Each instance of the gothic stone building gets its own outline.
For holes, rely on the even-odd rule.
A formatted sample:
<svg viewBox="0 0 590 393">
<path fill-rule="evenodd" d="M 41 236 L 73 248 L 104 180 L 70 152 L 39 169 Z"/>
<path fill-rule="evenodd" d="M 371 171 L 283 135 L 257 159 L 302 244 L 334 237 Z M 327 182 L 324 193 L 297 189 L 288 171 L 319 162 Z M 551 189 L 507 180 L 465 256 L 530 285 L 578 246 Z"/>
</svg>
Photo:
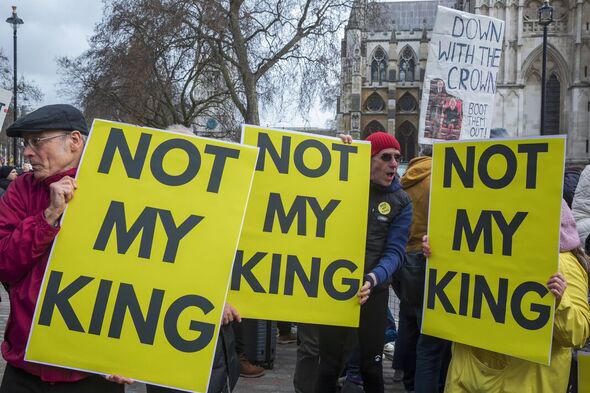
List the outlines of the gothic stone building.
<svg viewBox="0 0 590 393">
<path fill-rule="evenodd" d="M 341 95 L 338 102 L 338 129 L 362 138 L 375 131 L 382 130 L 392 133 L 400 140 L 405 158 L 410 160 L 418 151 L 417 138 L 422 82 L 426 65 L 428 42 L 434 23 L 437 5 L 458 8 L 477 14 L 493 16 L 506 22 L 503 55 L 498 76 L 494 121 L 492 126 L 506 128 L 512 136 L 526 136 L 539 135 L 540 121 L 542 38 L 543 31 L 538 22 L 537 10 L 541 5 L 540 0 L 473 0 L 410 1 L 369 3 L 365 0 L 356 0 L 347 25 L 341 47 Z M 551 134 L 568 134 L 567 157 L 569 162 L 588 163 L 590 156 L 590 26 L 590 0 L 556 0 L 550 3 L 554 8 L 554 21 L 548 29 L 546 133 Z"/>
</svg>

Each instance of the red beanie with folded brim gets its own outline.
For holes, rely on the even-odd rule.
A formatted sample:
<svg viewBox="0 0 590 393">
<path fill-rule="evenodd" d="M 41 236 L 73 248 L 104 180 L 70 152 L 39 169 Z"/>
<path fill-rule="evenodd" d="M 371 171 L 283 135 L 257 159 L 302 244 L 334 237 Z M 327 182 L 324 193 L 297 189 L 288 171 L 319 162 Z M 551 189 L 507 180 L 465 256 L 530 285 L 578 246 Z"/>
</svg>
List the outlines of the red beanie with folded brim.
<svg viewBox="0 0 590 393">
<path fill-rule="evenodd" d="M 396 138 L 392 135 L 385 132 L 374 132 L 367 137 L 366 140 L 371 142 L 371 157 L 377 154 L 384 149 L 393 148 L 401 152 L 400 144 Z"/>
</svg>

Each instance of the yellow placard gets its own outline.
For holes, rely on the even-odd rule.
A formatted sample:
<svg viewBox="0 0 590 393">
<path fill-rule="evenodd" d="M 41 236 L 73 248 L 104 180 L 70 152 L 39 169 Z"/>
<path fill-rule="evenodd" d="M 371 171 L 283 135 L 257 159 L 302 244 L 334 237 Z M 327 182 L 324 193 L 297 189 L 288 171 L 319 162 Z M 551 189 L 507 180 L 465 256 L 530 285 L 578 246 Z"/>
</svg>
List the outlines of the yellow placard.
<svg viewBox="0 0 590 393">
<path fill-rule="evenodd" d="M 358 326 L 360 309 L 357 295 L 363 272 L 368 208 L 370 144 L 364 142 L 345 145 L 339 139 L 253 126 L 243 126 L 242 143 L 260 148 L 253 186 L 231 279 L 229 300 L 245 317 L 344 326 Z"/>
<path fill-rule="evenodd" d="M 578 393 L 590 393 L 590 352 L 577 351 L 577 369 Z"/>
<path fill-rule="evenodd" d="M 549 277 L 557 271 L 558 260 L 561 198 L 565 147 L 565 138 L 561 137 L 443 143 L 434 143 L 428 233 L 433 255 L 427 261 L 422 332 L 427 334 L 544 364 L 549 364 L 555 299 L 546 286 Z"/>
<path fill-rule="evenodd" d="M 93 372 L 120 375 L 149 383 L 197 392 L 206 391 L 231 269 L 251 185 L 257 154 L 257 148 L 123 124 L 97 120 L 94 124 L 77 176 L 78 188 L 64 215 L 60 232 L 54 244 L 39 296 L 25 360 Z"/>
</svg>

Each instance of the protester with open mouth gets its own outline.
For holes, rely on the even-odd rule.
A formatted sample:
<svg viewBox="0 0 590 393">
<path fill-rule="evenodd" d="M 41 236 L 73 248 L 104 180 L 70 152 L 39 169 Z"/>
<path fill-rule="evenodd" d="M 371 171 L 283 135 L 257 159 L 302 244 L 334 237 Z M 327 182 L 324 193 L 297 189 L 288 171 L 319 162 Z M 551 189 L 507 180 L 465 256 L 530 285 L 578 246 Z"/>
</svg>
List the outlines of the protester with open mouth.
<svg viewBox="0 0 590 393">
<path fill-rule="evenodd" d="M 327 393 L 335 392 L 341 364 L 349 355 L 344 353 L 342 344 L 350 333 L 358 335 L 357 350 L 364 391 L 368 393 L 383 393 L 384 389 L 382 359 L 385 329 L 387 324 L 388 288 L 392 275 L 400 266 L 403 260 L 412 217 L 412 201 L 402 189 L 397 174 L 397 168 L 401 159 L 400 144 L 394 136 L 385 132 L 375 132 L 366 138 L 371 144 L 370 179 L 369 205 L 363 285 L 358 294 L 361 306 L 359 328 L 351 328 L 332 326 L 319 326 L 320 364 L 316 392 Z M 342 135 L 341 139 L 346 143 L 352 143 L 350 135 Z"/>
</svg>

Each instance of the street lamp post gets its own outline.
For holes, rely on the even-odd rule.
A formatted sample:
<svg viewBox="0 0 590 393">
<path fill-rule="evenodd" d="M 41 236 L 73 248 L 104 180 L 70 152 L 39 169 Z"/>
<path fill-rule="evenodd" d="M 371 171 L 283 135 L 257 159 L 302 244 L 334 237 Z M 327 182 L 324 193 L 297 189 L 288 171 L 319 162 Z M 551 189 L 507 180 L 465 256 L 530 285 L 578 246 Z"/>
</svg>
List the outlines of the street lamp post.
<svg viewBox="0 0 590 393">
<path fill-rule="evenodd" d="M 16 121 L 18 117 L 17 94 L 17 30 L 19 26 L 24 23 L 23 20 L 18 17 L 16 11 L 16 6 L 12 6 L 12 16 L 6 19 L 6 22 L 12 25 L 13 29 L 13 50 L 14 58 L 13 62 L 14 66 L 13 79 L 13 93 L 14 97 L 13 116 L 14 121 Z M 18 160 L 17 142 L 17 138 L 13 138 L 13 149 L 14 165 L 18 166 L 17 160 Z"/>
<path fill-rule="evenodd" d="M 549 6 L 548 0 L 545 0 L 543 5 L 538 10 L 539 24 L 543 26 L 543 34 L 542 65 L 541 98 L 541 117 L 540 134 L 545 136 L 545 124 L 546 102 L 546 66 L 547 44 L 547 26 L 553 22 L 553 7 Z"/>
</svg>

